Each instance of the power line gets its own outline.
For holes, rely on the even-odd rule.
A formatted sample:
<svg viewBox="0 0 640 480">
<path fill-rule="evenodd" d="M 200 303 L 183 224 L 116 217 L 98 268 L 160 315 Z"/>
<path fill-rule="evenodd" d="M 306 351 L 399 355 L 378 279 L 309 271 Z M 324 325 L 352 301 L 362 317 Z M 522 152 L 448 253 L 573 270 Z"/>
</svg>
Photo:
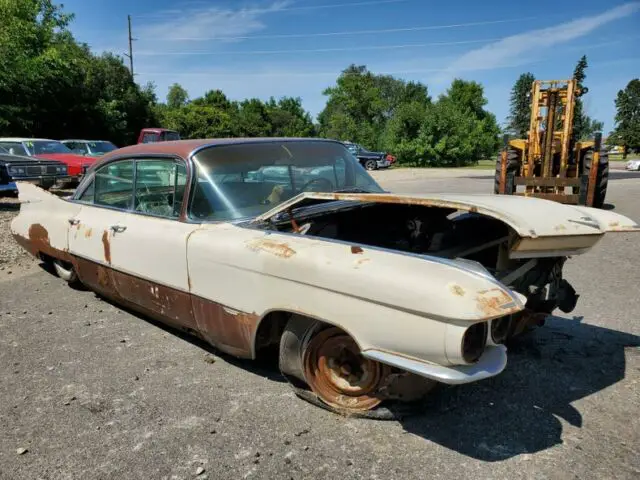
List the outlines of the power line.
<svg viewBox="0 0 640 480">
<path fill-rule="evenodd" d="M 418 48 L 434 46 L 446 46 L 483 43 L 488 43 L 503 40 L 500 38 L 485 39 L 448 42 L 440 42 L 392 45 L 370 46 L 339 47 L 331 48 L 307 49 L 269 50 L 241 51 L 199 51 L 167 52 L 163 51 L 155 52 L 138 52 L 138 55 L 149 56 L 174 56 L 191 55 L 195 56 L 202 55 L 212 56 L 219 55 L 255 55 L 278 54 L 305 53 L 322 53 L 352 51 L 383 50 L 413 48 Z"/>
<path fill-rule="evenodd" d="M 320 5 L 273 8 L 262 8 L 242 9 L 237 11 L 246 14 L 277 13 L 285 11 L 296 11 L 313 10 L 337 8 L 344 8 L 379 5 L 386 4 L 404 3 L 412 0 L 368 0 L 349 3 L 343 3 Z M 169 11 L 149 14 L 135 15 L 136 18 L 153 18 L 164 17 L 177 14 L 178 10 L 167 10 Z"/>
<path fill-rule="evenodd" d="M 534 20 L 539 17 L 520 17 L 520 18 L 474 22 L 443 25 L 434 25 L 411 27 L 407 27 L 384 29 L 355 30 L 351 31 L 325 32 L 315 33 L 293 34 L 248 35 L 242 36 L 223 36 L 201 37 L 181 37 L 147 38 L 147 40 L 195 41 L 220 40 L 242 40 L 265 39 L 300 38 L 343 36 L 373 34 L 394 33 L 448 29 L 481 26 L 510 23 Z"/>
<path fill-rule="evenodd" d="M 238 72 L 234 73 L 212 72 L 144 72 L 139 75 L 156 76 L 188 76 L 227 77 L 231 78 L 238 77 L 311 77 L 348 75 L 340 70 L 329 72 L 296 72 L 292 71 L 282 72 Z M 398 70 L 379 70 L 370 72 L 377 75 L 393 75 L 423 73 L 442 73 L 451 72 L 451 69 L 446 67 L 442 68 L 425 68 Z M 636 56 L 631 58 L 622 58 L 598 62 L 589 65 L 589 68 L 599 68 L 622 63 L 631 63 L 640 61 Z M 538 59 L 516 64 L 506 64 L 495 66 L 489 70 L 515 68 L 519 68 L 525 65 L 546 63 L 549 59 Z"/>
</svg>

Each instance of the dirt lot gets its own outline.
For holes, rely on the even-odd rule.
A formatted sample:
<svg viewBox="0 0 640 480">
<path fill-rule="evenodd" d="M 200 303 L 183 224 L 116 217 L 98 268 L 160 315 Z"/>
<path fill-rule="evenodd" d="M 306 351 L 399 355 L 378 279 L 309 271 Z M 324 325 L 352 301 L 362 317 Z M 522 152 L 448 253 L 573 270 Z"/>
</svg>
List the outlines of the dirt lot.
<svg viewBox="0 0 640 480">
<path fill-rule="evenodd" d="M 0 479 L 313 478 L 598 478 L 640 478 L 640 328 L 640 234 L 609 235 L 593 251 L 567 262 L 566 275 L 582 296 L 573 314 L 552 318 L 544 328 L 519 342 L 509 351 L 509 364 L 502 376 L 458 388 L 442 388 L 425 403 L 423 414 L 398 421 L 384 422 L 341 418 L 297 399 L 272 365 L 238 361 L 209 349 L 201 343 L 106 303 L 90 292 L 73 290 L 20 252 L 8 233 L 8 221 L 16 212 L 16 205 L 2 200 L 0 210 Z M 491 172 L 435 173 L 400 170 L 375 173 L 385 187 L 398 192 L 441 191 L 488 192 L 492 187 Z M 614 171 L 608 201 L 620 212 L 640 221 L 640 175 Z"/>
</svg>

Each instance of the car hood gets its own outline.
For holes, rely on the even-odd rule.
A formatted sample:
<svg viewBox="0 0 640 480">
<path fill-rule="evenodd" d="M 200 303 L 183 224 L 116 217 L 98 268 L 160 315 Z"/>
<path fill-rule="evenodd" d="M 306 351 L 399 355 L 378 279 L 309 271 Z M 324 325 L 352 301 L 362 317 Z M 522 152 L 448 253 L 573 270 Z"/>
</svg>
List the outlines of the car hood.
<svg viewBox="0 0 640 480">
<path fill-rule="evenodd" d="M 613 212 L 588 207 L 567 205 L 539 198 L 516 196 L 501 196 L 490 194 L 446 194 L 438 195 L 416 194 L 368 193 L 328 193 L 306 192 L 297 196 L 256 218 L 254 222 L 263 222 L 280 213 L 293 208 L 330 201 L 339 201 L 373 203 L 384 203 L 446 208 L 480 214 L 495 218 L 510 226 L 520 237 L 535 239 L 543 237 L 572 237 L 588 235 L 600 236 L 606 232 L 621 231 L 640 231 L 640 225 L 628 217 Z"/>
<path fill-rule="evenodd" d="M 58 161 L 24 156 L 12 155 L 8 155 L 0 154 L 0 164 L 11 165 L 65 165 Z"/>
<path fill-rule="evenodd" d="M 49 154 L 37 155 L 33 157 L 46 160 L 56 160 L 61 161 L 69 165 L 77 165 L 81 166 L 88 165 L 92 165 L 96 160 L 95 158 L 78 155 L 74 154 L 52 153 L 47 153 Z"/>
</svg>

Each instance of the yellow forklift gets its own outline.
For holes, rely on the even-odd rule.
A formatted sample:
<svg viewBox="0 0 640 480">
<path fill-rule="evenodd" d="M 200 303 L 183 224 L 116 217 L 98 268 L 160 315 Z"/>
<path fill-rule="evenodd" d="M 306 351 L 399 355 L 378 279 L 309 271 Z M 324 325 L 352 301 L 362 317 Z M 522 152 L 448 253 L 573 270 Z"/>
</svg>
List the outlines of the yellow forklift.
<svg viewBox="0 0 640 480">
<path fill-rule="evenodd" d="M 534 81 L 531 92 L 531 117 L 527 139 L 509 139 L 505 135 L 505 143 L 496 165 L 494 193 L 537 197 L 568 204 L 575 204 L 603 208 L 608 182 L 608 155 L 601 150 L 602 133 L 597 133 L 594 140 L 582 141 L 574 138 L 573 131 L 575 100 L 587 92 L 586 88 L 580 89 L 575 79 L 566 80 Z"/>
</svg>

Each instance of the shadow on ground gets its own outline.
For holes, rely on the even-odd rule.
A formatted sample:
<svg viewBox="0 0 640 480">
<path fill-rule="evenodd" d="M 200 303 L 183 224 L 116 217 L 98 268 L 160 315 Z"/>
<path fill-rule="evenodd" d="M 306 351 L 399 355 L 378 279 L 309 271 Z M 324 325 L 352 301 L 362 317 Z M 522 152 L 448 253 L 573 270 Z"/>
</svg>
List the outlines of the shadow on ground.
<svg viewBox="0 0 640 480">
<path fill-rule="evenodd" d="M 423 414 L 401 420 L 406 431 L 473 458 L 488 461 L 501 461 L 521 454 L 538 452 L 562 443 L 562 425 L 558 417 L 576 427 L 582 427 L 582 415 L 571 403 L 611 386 L 625 377 L 625 350 L 632 355 L 639 355 L 640 337 L 633 335 L 583 323 L 581 316 L 570 319 L 551 317 L 546 325 L 509 346 L 509 364 L 502 374 L 490 380 L 453 388 L 443 388 L 439 394 L 429 399 Z"/>
</svg>

